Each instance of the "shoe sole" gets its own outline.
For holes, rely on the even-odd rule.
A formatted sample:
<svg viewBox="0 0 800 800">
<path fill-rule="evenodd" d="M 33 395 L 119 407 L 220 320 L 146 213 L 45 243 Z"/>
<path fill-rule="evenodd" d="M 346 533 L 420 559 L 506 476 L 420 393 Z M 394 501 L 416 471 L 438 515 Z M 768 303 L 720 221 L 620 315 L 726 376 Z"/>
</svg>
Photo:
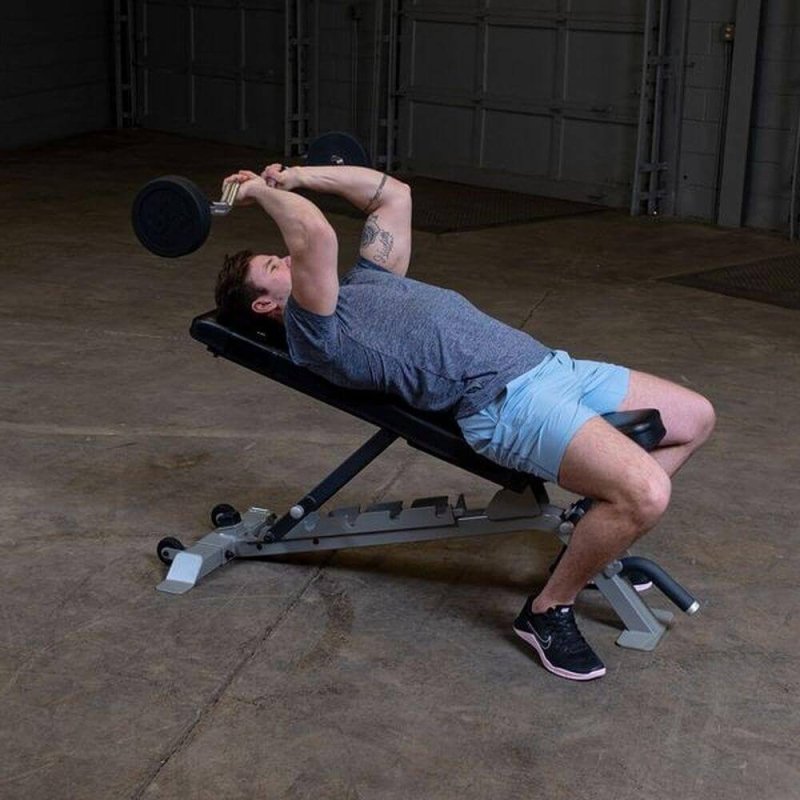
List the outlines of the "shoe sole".
<svg viewBox="0 0 800 800">
<path fill-rule="evenodd" d="M 538 655 L 543 665 L 547 670 L 556 675 L 563 678 L 576 681 L 586 681 L 595 679 L 603 676 L 607 673 L 605 666 L 602 667 L 589 673 L 576 673 L 553 665 L 547 658 L 544 651 L 535 636 L 512 626 L 514 631 L 521 639 L 534 648 Z"/>
</svg>

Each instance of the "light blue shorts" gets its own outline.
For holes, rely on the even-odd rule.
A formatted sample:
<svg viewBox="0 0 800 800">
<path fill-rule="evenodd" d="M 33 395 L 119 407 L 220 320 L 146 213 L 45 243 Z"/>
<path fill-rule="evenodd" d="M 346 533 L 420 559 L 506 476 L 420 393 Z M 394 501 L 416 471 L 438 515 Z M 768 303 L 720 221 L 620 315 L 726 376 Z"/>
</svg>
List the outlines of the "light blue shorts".
<svg viewBox="0 0 800 800">
<path fill-rule="evenodd" d="M 617 410 L 628 392 L 630 372 L 627 368 L 607 363 L 573 359 L 567 352 L 556 350 L 530 371 L 510 382 L 496 399 L 483 410 L 457 421 L 466 440 L 478 453 L 504 466 L 536 475 L 548 481 L 557 482 L 561 462 L 568 445 L 581 426 L 592 417 Z"/>
</svg>

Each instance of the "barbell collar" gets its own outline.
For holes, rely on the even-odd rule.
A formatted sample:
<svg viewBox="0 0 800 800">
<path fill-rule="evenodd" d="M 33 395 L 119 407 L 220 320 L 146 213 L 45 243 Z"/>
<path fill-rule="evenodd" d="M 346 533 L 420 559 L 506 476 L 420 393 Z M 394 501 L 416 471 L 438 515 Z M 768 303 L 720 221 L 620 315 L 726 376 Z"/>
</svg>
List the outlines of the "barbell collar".
<svg viewBox="0 0 800 800">
<path fill-rule="evenodd" d="M 210 211 L 213 216 L 224 216 L 230 213 L 233 207 L 227 203 L 221 200 L 210 203 Z"/>
</svg>

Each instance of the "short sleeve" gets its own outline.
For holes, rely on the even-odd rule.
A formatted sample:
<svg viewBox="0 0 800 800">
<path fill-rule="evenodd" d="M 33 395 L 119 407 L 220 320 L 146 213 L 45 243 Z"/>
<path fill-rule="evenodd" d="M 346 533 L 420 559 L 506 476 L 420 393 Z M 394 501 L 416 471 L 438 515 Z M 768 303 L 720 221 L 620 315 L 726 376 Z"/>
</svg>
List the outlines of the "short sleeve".
<svg viewBox="0 0 800 800">
<path fill-rule="evenodd" d="M 289 354 L 293 362 L 305 366 L 310 366 L 328 362 L 335 358 L 340 348 L 340 321 L 336 314 L 328 315 L 320 315 L 302 308 L 291 295 L 284 310 L 284 323 L 286 330 Z"/>
</svg>

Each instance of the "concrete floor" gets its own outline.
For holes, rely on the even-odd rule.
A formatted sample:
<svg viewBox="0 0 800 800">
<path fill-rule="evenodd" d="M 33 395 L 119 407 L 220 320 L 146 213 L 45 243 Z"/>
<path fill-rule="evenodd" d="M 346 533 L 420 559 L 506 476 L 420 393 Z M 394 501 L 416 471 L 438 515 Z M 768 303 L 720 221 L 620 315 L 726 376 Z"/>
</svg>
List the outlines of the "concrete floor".
<svg viewBox="0 0 800 800">
<path fill-rule="evenodd" d="M 543 580 L 558 543 L 544 535 L 526 534 L 344 552 L 334 555 L 233 563 L 181 598 L 155 592 L 164 572 L 154 547 L 168 533 L 190 542 L 208 531 L 207 511 L 220 500 L 282 511 L 373 431 L 366 424 L 209 355 L 186 334 L 192 316 L 209 308 L 215 274 L 223 254 L 247 245 L 267 251 L 279 247 L 274 226 L 249 209 L 217 224 L 205 249 L 180 261 L 162 261 L 140 249 L 129 228 L 129 204 L 138 185 L 159 173 L 188 173 L 212 195 L 226 170 L 261 163 L 255 151 L 137 132 L 92 135 L 35 150 L 4 153 L 0 163 L 2 221 L 0 331 L 0 492 L 4 521 L 0 531 L 0 795 L 4 798 L 282 798 L 296 800 L 521 798 L 620 800 L 670 795 L 685 800 L 800 799 L 797 575 L 800 449 L 796 421 L 800 344 L 798 312 L 658 282 L 658 277 L 791 252 L 791 245 L 778 235 L 628 217 L 610 212 L 442 237 L 417 233 L 411 275 L 461 291 L 488 312 L 581 356 L 613 360 L 662 375 L 709 395 L 720 418 L 714 439 L 677 478 L 671 511 L 637 551 L 657 559 L 703 599 L 702 614 L 679 618 L 656 652 L 642 653 L 616 648 L 617 626 L 602 600 L 586 595 L 579 606 L 584 631 L 608 666 L 606 678 L 583 686 L 552 677 L 514 640 L 509 627 L 524 597 Z M 494 487 L 397 443 L 338 497 L 339 505 L 463 491 L 474 506 L 490 498 Z M 332 218 L 340 234 L 343 267 L 355 251 L 360 227 L 354 219 Z"/>
</svg>

